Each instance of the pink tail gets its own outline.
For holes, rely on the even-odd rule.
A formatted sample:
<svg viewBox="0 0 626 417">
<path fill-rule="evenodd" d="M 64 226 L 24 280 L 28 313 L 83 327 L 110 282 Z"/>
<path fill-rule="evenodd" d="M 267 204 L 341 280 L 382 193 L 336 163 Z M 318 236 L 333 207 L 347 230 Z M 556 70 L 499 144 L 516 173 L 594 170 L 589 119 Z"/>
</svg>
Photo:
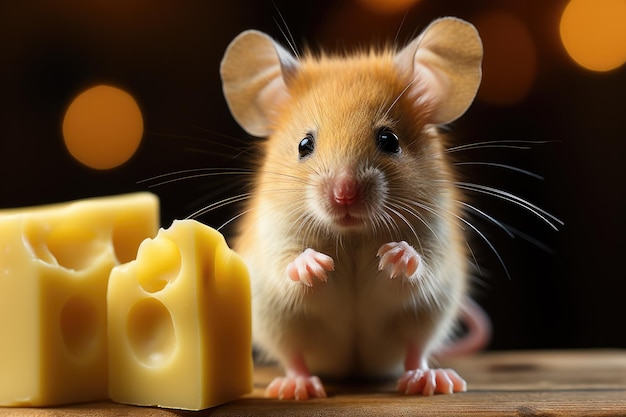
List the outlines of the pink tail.
<svg viewBox="0 0 626 417">
<path fill-rule="evenodd" d="M 468 329 L 467 334 L 445 346 L 437 351 L 434 356 L 439 358 L 453 356 L 467 355 L 481 350 L 488 345 L 491 339 L 492 330 L 491 321 L 487 314 L 478 304 L 468 297 L 467 297 L 461 308 L 461 319 Z"/>
</svg>

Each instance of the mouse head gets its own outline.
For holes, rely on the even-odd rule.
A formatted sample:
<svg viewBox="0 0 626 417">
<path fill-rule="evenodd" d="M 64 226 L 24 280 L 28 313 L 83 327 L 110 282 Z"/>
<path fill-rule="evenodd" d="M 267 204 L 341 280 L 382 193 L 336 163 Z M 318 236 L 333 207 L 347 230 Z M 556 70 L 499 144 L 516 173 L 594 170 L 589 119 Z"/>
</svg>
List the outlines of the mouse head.
<svg viewBox="0 0 626 417">
<path fill-rule="evenodd" d="M 283 203 L 303 202 L 308 215 L 284 208 L 302 221 L 308 218 L 329 230 L 355 230 L 367 225 L 374 228 L 399 229 L 396 224 L 423 223 L 414 212 L 426 210 L 425 217 L 432 217 L 431 212 L 445 203 L 445 182 L 449 180 L 450 171 L 436 126 L 453 121 L 464 113 L 473 100 L 481 78 L 482 45 L 474 26 L 459 19 L 443 18 L 432 23 L 422 34 L 400 50 L 364 51 L 348 56 L 307 55 L 297 59 L 267 35 L 257 31 L 245 31 L 229 45 L 221 65 L 224 94 L 234 119 L 251 135 L 266 137 L 264 161 L 260 173 L 260 183 L 294 194 Z"/>
</svg>

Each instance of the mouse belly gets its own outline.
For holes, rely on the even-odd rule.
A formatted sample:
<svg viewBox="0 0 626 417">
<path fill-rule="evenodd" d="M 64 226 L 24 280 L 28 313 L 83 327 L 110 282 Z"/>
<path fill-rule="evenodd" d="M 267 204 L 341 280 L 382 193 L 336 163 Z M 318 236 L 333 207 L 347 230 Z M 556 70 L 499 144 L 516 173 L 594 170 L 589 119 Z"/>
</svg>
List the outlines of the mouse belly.
<svg viewBox="0 0 626 417">
<path fill-rule="evenodd" d="M 302 356 L 311 373 L 326 378 L 347 378 L 356 377 L 379 378 L 395 376 L 401 372 L 406 346 L 404 342 L 385 334 L 385 328 L 374 328 L 362 329 L 358 325 L 343 328 L 343 335 L 336 327 L 338 322 L 334 321 L 305 327 L 311 329 L 309 333 L 312 337 L 303 338 Z M 379 333 L 379 337 L 370 337 L 375 333 Z M 365 331 L 370 334 L 364 335 Z M 353 321 L 359 320 L 355 317 Z"/>
<path fill-rule="evenodd" d="M 333 276 L 325 283 L 320 283 L 311 288 L 295 284 L 294 289 L 302 291 L 296 305 L 285 306 L 283 311 L 275 311 L 282 306 L 278 298 L 260 297 L 263 303 L 255 306 L 256 313 L 253 322 L 256 345 L 286 366 L 294 355 L 301 355 L 312 374 L 334 378 L 359 377 L 390 377 L 399 374 L 402 370 L 408 342 L 419 342 L 427 345 L 432 337 L 436 315 L 420 307 L 415 300 L 419 300 L 419 289 L 397 280 L 391 280 L 380 271 L 368 277 L 363 275 L 359 285 L 355 287 L 353 282 Z M 267 315 L 268 310 L 276 314 Z"/>
</svg>

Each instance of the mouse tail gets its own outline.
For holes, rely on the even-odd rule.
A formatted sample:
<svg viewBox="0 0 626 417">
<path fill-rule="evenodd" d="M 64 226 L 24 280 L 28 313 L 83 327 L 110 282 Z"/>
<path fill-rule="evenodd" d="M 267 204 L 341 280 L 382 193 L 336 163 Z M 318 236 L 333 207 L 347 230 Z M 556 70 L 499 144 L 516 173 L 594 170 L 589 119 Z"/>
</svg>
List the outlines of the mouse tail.
<svg viewBox="0 0 626 417">
<path fill-rule="evenodd" d="M 491 321 L 486 312 L 474 301 L 467 296 L 461 307 L 460 316 L 461 322 L 465 325 L 467 330 L 465 334 L 459 338 L 453 340 L 448 344 L 437 350 L 434 356 L 438 358 L 466 355 L 477 352 L 485 348 L 489 343 L 491 339 L 492 331 Z"/>
</svg>

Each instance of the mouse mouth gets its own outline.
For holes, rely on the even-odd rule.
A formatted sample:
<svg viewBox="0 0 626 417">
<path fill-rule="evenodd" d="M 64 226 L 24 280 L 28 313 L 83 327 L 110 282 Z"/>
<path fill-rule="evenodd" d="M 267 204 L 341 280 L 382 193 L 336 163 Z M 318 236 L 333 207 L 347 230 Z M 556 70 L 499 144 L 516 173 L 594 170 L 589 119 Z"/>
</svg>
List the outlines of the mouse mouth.
<svg viewBox="0 0 626 417">
<path fill-rule="evenodd" d="M 346 214 L 335 219 L 335 221 L 339 226 L 344 227 L 351 227 L 360 226 L 363 222 L 363 220 L 348 213 L 346 213 Z"/>
</svg>

